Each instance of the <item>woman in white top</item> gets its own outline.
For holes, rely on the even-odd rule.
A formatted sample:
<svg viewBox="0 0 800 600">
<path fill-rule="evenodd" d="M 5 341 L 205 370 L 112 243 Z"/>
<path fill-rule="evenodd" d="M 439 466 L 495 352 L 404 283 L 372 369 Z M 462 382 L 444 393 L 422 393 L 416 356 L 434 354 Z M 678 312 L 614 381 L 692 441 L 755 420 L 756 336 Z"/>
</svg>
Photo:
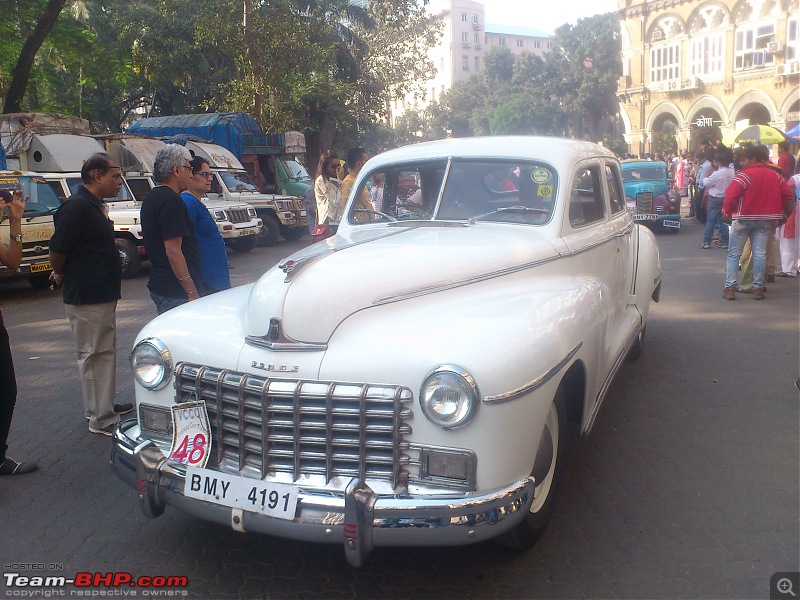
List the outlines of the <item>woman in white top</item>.
<svg viewBox="0 0 800 600">
<path fill-rule="evenodd" d="M 341 219 L 340 208 L 342 203 L 341 190 L 341 181 L 336 178 L 336 171 L 340 164 L 340 158 L 330 150 L 323 153 L 320 159 L 318 170 L 319 174 L 314 185 L 315 196 L 317 205 L 317 217 L 319 226 L 330 225 L 335 227 Z"/>
</svg>

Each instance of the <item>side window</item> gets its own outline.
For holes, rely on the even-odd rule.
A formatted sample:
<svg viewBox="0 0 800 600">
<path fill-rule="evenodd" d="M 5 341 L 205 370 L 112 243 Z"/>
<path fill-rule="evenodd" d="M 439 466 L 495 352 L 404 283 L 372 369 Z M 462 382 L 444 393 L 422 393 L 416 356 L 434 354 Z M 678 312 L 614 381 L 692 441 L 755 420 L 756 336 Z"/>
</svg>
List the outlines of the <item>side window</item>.
<svg viewBox="0 0 800 600">
<path fill-rule="evenodd" d="M 626 206 L 625 198 L 623 192 L 620 181 L 619 169 L 615 165 L 607 164 L 605 168 L 612 214 L 616 214 L 625 210 Z"/>
<path fill-rule="evenodd" d="M 66 200 L 66 196 L 64 192 L 60 181 L 49 181 L 48 184 L 51 188 L 57 197 L 60 203 L 62 203 Z"/>
<path fill-rule="evenodd" d="M 605 219 L 605 206 L 600 176 L 600 167 L 596 165 L 578 168 L 572 183 L 569 205 L 569 214 L 570 224 L 574 227 L 580 227 Z"/>
<path fill-rule="evenodd" d="M 143 201 L 145 197 L 150 190 L 150 186 L 147 180 L 143 179 L 128 179 L 127 182 L 130 189 L 134 196 L 137 201 Z"/>
</svg>

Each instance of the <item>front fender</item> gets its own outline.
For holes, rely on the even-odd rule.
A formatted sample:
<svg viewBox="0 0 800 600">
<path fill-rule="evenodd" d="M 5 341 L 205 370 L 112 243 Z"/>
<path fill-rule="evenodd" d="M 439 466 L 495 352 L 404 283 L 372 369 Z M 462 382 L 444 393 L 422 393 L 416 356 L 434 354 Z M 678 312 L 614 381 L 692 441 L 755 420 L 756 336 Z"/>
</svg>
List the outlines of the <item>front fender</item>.
<svg viewBox="0 0 800 600">
<path fill-rule="evenodd" d="M 420 297 L 361 310 L 343 321 L 332 336 L 320 370 L 320 379 L 368 381 L 406 385 L 414 394 L 412 430 L 407 439 L 412 443 L 470 449 L 478 456 L 477 489 L 488 489 L 530 474 L 545 419 L 559 384 L 570 363 L 564 357 L 596 364 L 597 341 L 601 328 L 598 305 L 602 295 L 598 286 L 562 275 L 547 277 L 525 272 Z M 419 402 L 421 386 L 433 369 L 442 364 L 454 364 L 467 370 L 477 382 L 480 400 L 473 420 L 459 430 L 445 431 L 432 423 L 423 415 Z M 520 389 L 560 365 L 541 386 L 505 403 L 488 404 L 483 399 Z"/>
</svg>

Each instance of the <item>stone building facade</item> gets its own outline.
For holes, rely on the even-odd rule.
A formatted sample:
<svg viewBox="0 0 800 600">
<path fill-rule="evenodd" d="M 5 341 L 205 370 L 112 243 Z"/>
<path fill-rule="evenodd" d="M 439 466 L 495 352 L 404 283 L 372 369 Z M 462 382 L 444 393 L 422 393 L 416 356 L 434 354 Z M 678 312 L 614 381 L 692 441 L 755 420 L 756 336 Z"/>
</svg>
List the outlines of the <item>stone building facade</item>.
<svg viewBox="0 0 800 600">
<path fill-rule="evenodd" d="M 730 141 L 734 132 L 747 124 L 769 124 L 785 131 L 800 122 L 800 0 L 618 0 L 622 37 L 623 74 L 617 86 L 625 139 L 632 153 L 655 152 L 658 135 L 674 128 L 679 149 L 695 149 L 703 138 Z"/>
</svg>

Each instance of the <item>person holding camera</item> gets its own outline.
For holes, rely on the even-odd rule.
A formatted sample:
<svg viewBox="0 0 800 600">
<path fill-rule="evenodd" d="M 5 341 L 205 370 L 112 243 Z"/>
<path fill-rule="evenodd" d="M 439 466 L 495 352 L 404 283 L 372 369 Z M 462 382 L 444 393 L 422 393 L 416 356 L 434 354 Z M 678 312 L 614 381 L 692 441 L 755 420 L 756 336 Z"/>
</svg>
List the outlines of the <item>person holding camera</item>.
<svg viewBox="0 0 800 600">
<path fill-rule="evenodd" d="M 133 403 L 114 403 L 116 388 L 116 305 L 121 296 L 121 265 L 115 242 L 113 224 L 108 215 L 108 209 L 103 199 L 116 197 L 122 184 L 121 168 L 104 153 L 95 153 L 85 161 L 81 170 L 82 185 L 62 205 L 54 216 L 55 231 L 50 241 L 53 289 L 63 286 L 63 302 L 76 342 L 85 413 L 89 421 L 89 432 L 111 437 L 119 423 L 119 415 L 132 411 Z"/>
<path fill-rule="evenodd" d="M 17 395 L 17 387 L 8 334 L 3 321 L 2 312 L 0 312 L 0 475 L 17 475 L 31 473 L 38 469 L 38 463 L 16 461 L 6 455 L 8 437 Z M 22 256 L 22 227 L 21 222 L 27 200 L 22 201 L 22 190 L 0 190 L 8 215 L 10 236 L 8 244 L 0 243 L 0 263 L 11 269 L 19 268 Z"/>
</svg>

